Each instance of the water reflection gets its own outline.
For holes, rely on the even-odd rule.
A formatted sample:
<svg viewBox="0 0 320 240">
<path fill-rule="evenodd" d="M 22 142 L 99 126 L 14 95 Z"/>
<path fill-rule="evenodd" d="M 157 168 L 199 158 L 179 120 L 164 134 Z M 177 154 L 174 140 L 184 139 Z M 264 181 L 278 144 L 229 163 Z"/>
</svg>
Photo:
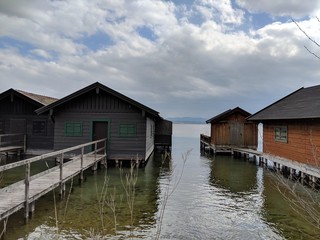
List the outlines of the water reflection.
<svg viewBox="0 0 320 240">
<path fill-rule="evenodd" d="M 211 163 L 210 182 L 212 185 L 220 187 L 228 190 L 234 193 L 244 193 L 253 191 L 257 186 L 257 179 L 256 177 L 257 169 L 256 165 L 243 160 L 232 158 L 234 157 L 217 155 L 218 156 L 213 157 Z"/>
<path fill-rule="evenodd" d="M 36 202 L 36 209 L 32 220 L 25 226 L 23 219 L 23 211 L 13 215 L 9 218 L 6 237 L 9 239 L 16 239 L 20 238 L 29 239 L 39 239 L 38 236 L 45 239 L 51 239 L 56 233 L 57 224 L 59 228 L 59 239 L 85 239 L 91 235 L 99 236 L 100 235 L 118 238 L 126 238 L 129 236 L 136 236 L 144 237 L 149 234 L 150 228 L 154 233 L 154 229 L 158 207 L 159 199 L 159 179 L 161 159 L 161 154 L 151 158 L 146 168 L 141 168 L 133 172 L 137 177 L 135 185 L 133 217 L 132 230 L 131 227 L 131 216 L 125 188 L 127 188 L 126 177 L 130 169 L 123 169 L 123 172 L 116 168 L 110 168 L 105 171 L 101 169 L 95 176 L 90 170 L 85 172 L 86 181 L 80 187 L 76 178 L 72 181 L 68 182 L 67 187 L 66 195 L 63 201 L 60 201 L 58 195 L 52 192 L 47 194 Z M 109 205 L 112 198 L 114 196 L 116 212 L 116 222 L 117 232 L 115 232 L 115 222 L 113 216 L 113 212 Z M 166 164 L 162 169 L 163 172 L 168 171 L 170 165 Z M 57 219 L 55 213 L 55 199 L 57 210 Z M 102 190 L 107 187 L 106 193 Z"/>
<path fill-rule="evenodd" d="M 161 154 L 156 153 L 145 168 L 139 169 L 135 190 L 133 232 L 134 239 L 154 239 L 157 228 L 161 225 L 161 239 L 316 239 L 320 237 L 319 233 L 304 222 L 304 219 L 297 215 L 275 187 L 269 172 L 264 169 L 246 161 L 226 156 L 217 156 L 213 158 L 200 155 L 199 134 L 207 129 L 207 125 L 174 125 L 172 160 L 163 164 Z M 58 194 L 56 196 L 59 233 L 58 239 L 85 239 L 92 234 L 96 237 L 100 234 L 111 239 L 127 239 L 131 233 L 131 218 L 125 191 L 121 181 L 119 168 L 110 168 L 105 171 L 100 171 L 94 176 L 90 170 L 85 173 L 86 181 L 80 186 L 75 178 L 73 183 L 69 182 L 67 186 L 67 194 L 71 188 L 72 193 L 62 201 L 58 200 Z M 51 192 L 36 202 L 36 210 L 33 218 L 28 224 L 24 224 L 22 212 L 10 217 L 8 226 L 7 239 L 48 239 L 57 238 L 54 196 Z M 116 236 L 113 213 L 107 205 L 101 210 L 98 202 L 107 176 L 107 198 L 115 189 L 117 228 Z M 192 149 L 184 167 L 182 155 Z M 166 202 L 165 197 L 167 192 L 171 193 Z M 163 212 L 163 219 L 159 218 Z M 129 171 L 125 169 L 124 175 Z"/>
</svg>

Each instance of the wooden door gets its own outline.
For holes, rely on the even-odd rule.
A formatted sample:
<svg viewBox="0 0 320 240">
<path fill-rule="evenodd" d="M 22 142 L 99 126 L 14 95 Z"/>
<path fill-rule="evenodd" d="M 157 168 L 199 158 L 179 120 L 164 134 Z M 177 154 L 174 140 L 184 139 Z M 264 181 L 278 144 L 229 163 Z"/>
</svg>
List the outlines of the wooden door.
<svg viewBox="0 0 320 240">
<path fill-rule="evenodd" d="M 238 122 L 233 122 L 235 123 L 230 123 L 230 144 L 236 146 L 241 147 L 243 144 L 243 136 L 244 126 L 243 124 Z"/>
<path fill-rule="evenodd" d="M 108 122 L 106 121 L 94 121 L 93 124 L 93 129 L 92 133 L 93 133 L 92 139 L 93 141 L 102 139 L 107 138 L 108 138 Z M 102 142 L 98 144 L 98 148 L 100 148 L 104 146 L 104 143 Z"/>
</svg>

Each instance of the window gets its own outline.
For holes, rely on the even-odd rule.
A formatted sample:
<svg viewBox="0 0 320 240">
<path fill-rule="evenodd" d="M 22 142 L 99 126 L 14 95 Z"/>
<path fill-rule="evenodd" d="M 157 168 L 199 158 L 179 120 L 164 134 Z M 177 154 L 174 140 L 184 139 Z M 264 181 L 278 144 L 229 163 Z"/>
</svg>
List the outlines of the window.
<svg viewBox="0 0 320 240">
<path fill-rule="evenodd" d="M 122 137 L 136 137 L 136 125 L 134 124 L 120 124 L 119 131 L 119 135 Z"/>
<path fill-rule="evenodd" d="M 33 121 L 33 125 L 32 132 L 33 135 L 42 136 L 46 136 L 47 132 L 46 123 L 46 121 Z"/>
<path fill-rule="evenodd" d="M 65 134 L 66 136 L 75 137 L 82 136 L 82 122 L 66 122 L 65 125 Z"/>
<path fill-rule="evenodd" d="M 275 127 L 275 141 L 282 142 L 283 142 L 287 143 L 287 127 L 285 126 L 279 126 Z"/>
</svg>

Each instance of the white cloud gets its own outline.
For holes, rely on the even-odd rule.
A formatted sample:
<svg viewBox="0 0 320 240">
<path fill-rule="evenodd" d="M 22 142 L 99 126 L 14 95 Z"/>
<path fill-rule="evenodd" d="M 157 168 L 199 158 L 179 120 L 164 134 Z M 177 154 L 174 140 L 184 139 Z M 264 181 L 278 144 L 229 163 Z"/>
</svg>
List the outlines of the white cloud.
<svg viewBox="0 0 320 240">
<path fill-rule="evenodd" d="M 202 116 L 209 117 L 214 112 L 218 113 L 239 105 L 252 112 L 304 85 L 317 84 L 320 75 L 319 62 L 304 49 L 304 45 L 312 46 L 309 41 L 292 22 L 284 23 L 270 23 L 260 29 L 249 32 L 231 30 L 239 28 L 244 24 L 242 11 L 235 10 L 230 1 L 218 1 L 200 0 L 189 6 L 176 6 L 172 2 L 143 0 L 129 1 L 108 1 L 108 5 L 101 1 L 48 1 L 39 7 L 35 5 L 28 7 L 29 1 L 22 1 L 21 9 L 14 9 L 12 4 L 4 5 L 0 13 L 0 92 L 12 87 L 28 91 L 61 97 L 92 83 L 98 81 L 139 101 L 159 111 L 163 116 Z M 78 41 L 85 36 L 92 35 L 99 31 L 112 38 L 113 43 L 95 51 L 89 49 Z M 18 46 L 1 46 L 1 35 L 32 44 L 33 48 L 28 50 L 28 54 L 22 54 Z M 318 40 L 320 35 L 320 24 L 313 19 L 298 22 L 304 29 Z M 156 40 L 140 36 L 138 30 L 142 27 L 146 27 L 156 35 Z M 192 19 L 199 15 L 203 17 L 201 21 Z"/>
<path fill-rule="evenodd" d="M 43 58 L 48 59 L 52 58 L 52 56 L 47 52 L 41 49 L 33 49 L 35 50 L 31 50 L 31 53 L 35 55 Z"/>
<path fill-rule="evenodd" d="M 210 20 L 215 19 L 218 15 L 218 17 L 222 23 L 237 24 L 237 25 L 241 24 L 244 16 L 244 12 L 242 10 L 233 8 L 232 3 L 231 5 L 231 0 L 198 0 L 199 4 L 197 8 L 206 18 Z"/>
</svg>

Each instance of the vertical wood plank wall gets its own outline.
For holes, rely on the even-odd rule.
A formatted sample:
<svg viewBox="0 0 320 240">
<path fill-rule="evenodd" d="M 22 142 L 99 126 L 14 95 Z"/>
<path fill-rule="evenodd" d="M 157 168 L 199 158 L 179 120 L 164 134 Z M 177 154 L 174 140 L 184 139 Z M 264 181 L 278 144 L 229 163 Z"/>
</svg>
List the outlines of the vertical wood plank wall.
<svg viewBox="0 0 320 240">
<path fill-rule="evenodd" d="M 224 121 L 215 122 L 211 124 L 211 143 L 215 145 L 236 145 L 240 147 L 257 147 L 258 137 L 257 139 L 258 131 L 258 127 L 256 123 L 246 121 L 245 117 L 240 114 L 234 114 L 226 118 L 222 120 Z"/>
</svg>

